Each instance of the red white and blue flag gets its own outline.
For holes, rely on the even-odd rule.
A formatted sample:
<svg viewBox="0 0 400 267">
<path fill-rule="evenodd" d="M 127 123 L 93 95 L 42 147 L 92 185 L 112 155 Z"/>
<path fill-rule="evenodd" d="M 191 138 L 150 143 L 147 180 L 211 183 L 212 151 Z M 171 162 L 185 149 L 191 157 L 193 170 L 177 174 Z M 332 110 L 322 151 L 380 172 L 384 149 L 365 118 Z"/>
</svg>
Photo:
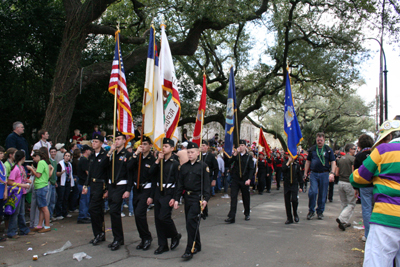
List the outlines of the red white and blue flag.
<svg viewBox="0 0 400 267">
<path fill-rule="evenodd" d="M 108 90 L 113 95 L 117 94 L 117 129 L 122 133 L 127 136 L 127 143 L 135 137 L 134 132 L 133 119 L 130 105 L 129 94 L 127 88 L 125 75 L 119 40 L 120 35 L 120 31 L 118 30 L 115 35 L 116 40 L 115 51 L 110 80 Z"/>
</svg>

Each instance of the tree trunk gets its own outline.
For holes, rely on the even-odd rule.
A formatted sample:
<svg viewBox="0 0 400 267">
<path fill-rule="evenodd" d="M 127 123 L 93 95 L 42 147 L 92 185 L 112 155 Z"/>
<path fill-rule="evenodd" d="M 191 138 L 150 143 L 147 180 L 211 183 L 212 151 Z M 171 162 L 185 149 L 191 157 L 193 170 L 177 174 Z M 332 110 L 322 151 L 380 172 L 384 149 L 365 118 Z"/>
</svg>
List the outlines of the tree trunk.
<svg viewBox="0 0 400 267">
<path fill-rule="evenodd" d="M 69 127 L 76 101 L 76 98 L 79 91 L 80 63 L 82 55 L 81 51 L 84 49 L 86 41 L 85 40 L 87 35 L 82 24 L 77 19 L 67 21 L 64 33 L 60 53 L 57 62 L 55 74 L 51 91 L 49 104 L 48 104 L 44 121 L 43 128 L 50 132 L 52 143 L 63 142 L 67 139 Z"/>
</svg>

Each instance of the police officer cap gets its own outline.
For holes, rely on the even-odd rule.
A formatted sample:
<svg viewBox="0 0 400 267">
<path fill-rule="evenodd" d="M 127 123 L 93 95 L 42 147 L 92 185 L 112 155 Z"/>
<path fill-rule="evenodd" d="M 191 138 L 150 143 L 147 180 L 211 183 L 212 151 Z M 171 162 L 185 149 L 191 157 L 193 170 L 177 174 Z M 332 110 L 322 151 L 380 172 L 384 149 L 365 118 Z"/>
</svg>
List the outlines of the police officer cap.
<svg viewBox="0 0 400 267">
<path fill-rule="evenodd" d="M 164 138 L 163 140 L 163 144 L 168 144 L 173 147 L 174 147 L 175 144 L 174 141 L 169 138 Z"/>
<path fill-rule="evenodd" d="M 149 142 L 147 143 L 152 144 L 151 139 L 149 137 L 145 136 L 143 136 L 143 142 Z"/>
<path fill-rule="evenodd" d="M 202 140 L 202 144 L 204 144 L 208 146 L 209 144 L 210 143 L 206 140 Z"/>
<path fill-rule="evenodd" d="M 126 136 L 124 134 L 119 131 L 116 131 L 115 134 L 115 138 L 119 137 L 120 136 Z"/>
<path fill-rule="evenodd" d="M 246 140 L 242 139 L 239 140 L 239 146 L 241 144 L 246 145 Z"/>
<path fill-rule="evenodd" d="M 190 142 L 189 142 L 187 146 L 187 149 L 191 149 L 196 148 L 198 149 L 200 147 L 196 144 L 198 143 Z"/>
<path fill-rule="evenodd" d="M 104 137 L 102 135 L 98 134 L 94 134 L 93 139 L 94 140 L 98 140 L 102 142 L 104 142 Z"/>
</svg>

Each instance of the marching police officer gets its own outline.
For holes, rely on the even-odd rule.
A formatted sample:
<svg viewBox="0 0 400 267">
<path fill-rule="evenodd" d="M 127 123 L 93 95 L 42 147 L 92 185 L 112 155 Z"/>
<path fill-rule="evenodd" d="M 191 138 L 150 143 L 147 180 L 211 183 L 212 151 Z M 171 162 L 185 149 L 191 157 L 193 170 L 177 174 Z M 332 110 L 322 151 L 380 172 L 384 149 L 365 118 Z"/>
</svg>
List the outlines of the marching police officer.
<svg viewBox="0 0 400 267">
<path fill-rule="evenodd" d="M 174 204 L 174 199 L 176 184 L 178 180 L 179 160 L 175 159 L 172 155 L 174 148 L 174 141 L 168 138 L 164 138 L 162 151 L 159 152 L 158 158 L 152 168 L 151 172 L 154 176 L 150 203 L 154 199 L 154 207 L 155 221 L 159 247 L 155 250 L 154 254 L 161 254 L 169 250 L 168 245 L 168 238 L 171 238 L 171 244 L 170 249 L 173 250 L 178 246 L 181 238 L 181 234 L 177 232 L 174 222 L 171 217 L 172 212 L 172 208 Z M 163 161 L 163 168 L 159 167 Z M 162 175 L 162 184 L 161 181 L 161 173 Z"/>
<path fill-rule="evenodd" d="M 124 245 L 124 240 L 121 213 L 121 206 L 124 198 L 129 198 L 133 180 L 128 178 L 128 160 L 131 156 L 124 147 L 126 142 L 126 136 L 118 131 L 115 134 L 115 146 L 116 150 L 112 155 L 116 157 L 113 159 L 114 165 L 114 181 L 111 176 L 108 180 L 107 190 L 104 197 L 108 197 L 108 201 L 110 209 L 111 225 L 112 231 L 114 238 L 113 242 L 108 245 L 108 246 L 112 251 L 119 250 L 120 245 Z M 111 154 L 114 148 L 112 146 Z"/>
<path fill-rule="evenodd" d="M 175 195 L 174 209 L 177 209 L 179 205 L 179 200 L 184 190 L 185 191 L 184 198 L 186 225 L 188 238 L 187 245 L 185 252 L 182 256 L 185 260 L 190 260 L 196 253 L 201 251 L 201 246 L 199 229 L 196 228 L 199 227 L 200 214 L 201 210 L 205 208 L 210 197 L 210 182 L 209 173 L 210 171 L 206 164 L 198 159 L 199 153 L 199 149 L 197 143 L 189 142 L 187 150 L 189 161 L 181 166 L 178 185 Z M 200 205 L 201 199 L 204 198 Z M 194 249 L 192 252 L 193 245 L 194 243 Z"/>
<path fill-rule="evenodd" d="M 231 174 L 232 179 L 231 190 L 231 204 L 230 211 L 227 218 L 224 222 L 231 223 L 235 223 L 235 219 L 237 208 L 237 199 L 240 188 L 242 194 L 244 209 L 245 220 L 247 221 L 250 220 L 250 195 L 249 188 L 251 180 L 253 176 L 254 168 L 254 163 L 251 155 L 247 154 L 246 141 L 244 140 L 239 140 L 239 145 L 238 149 L 234 152 L 232 157 L 229 161 L 229 165 L 230 164 L 234 163 Z"/>
<path fill-rule="evenodd" d="M 133 185 L 134 183 L 133 192 L 134 192 L 133 199 L 134 215 L 137 228 L 141 240 L 140 244 L 135 248 L 139 250 L 141 249 L 146 250 L 150 248 L 152 240 L 152 236 L 149 230 L 147 219 L 147 209 L 152 201 L 151 197 L 152 177 L 150 170 L 154 164 L 155 160 L 154 156 L 150 152 L 152 145 L 152 141 L 146 136 L 144 136 L 141 144 L 133 155 L 129 168 L 130 173 L 133 174 Z M 138 185 L 139 163 L 140 161 L 140 166 L 139 187 Z"/>
<path fill-rule="evenodd" d="M 104 210 L 104 203 L 103 199 L 109 172 L 110 162 L 109 158 L 112 153 L 108 153 L 102 148 L 104 137 L 98 134 L 95 134 L 92 141 L 92 147 L 94 151 L 89 158 L 89 167 L 88 176 L 82 191 L 82 194 L 87 194 L 87 186 L 91 186 L 90 195 L 90 199 L 89 212 L 91 216 L 91 221 L 94 238 L 89 242 L 97 246 L 100 242 L 105 241 Z"/>
</svg>

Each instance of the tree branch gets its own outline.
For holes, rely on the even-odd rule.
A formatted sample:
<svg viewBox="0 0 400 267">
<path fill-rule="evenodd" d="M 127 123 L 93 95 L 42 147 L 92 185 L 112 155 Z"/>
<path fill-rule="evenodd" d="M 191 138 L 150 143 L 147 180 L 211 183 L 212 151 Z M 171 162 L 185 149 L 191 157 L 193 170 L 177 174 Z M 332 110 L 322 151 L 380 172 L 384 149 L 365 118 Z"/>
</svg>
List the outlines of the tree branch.
<svg viewBox="0 0 400 267">
<path fill-rule="evenodd" d="M 117 29 L 114 28 L 109 26 L 95 24 L 91 24 L 88 29 L 89 33 L 97 34 L 101 34 L 114 36 Z M 141 37 L 127 37 L 120 34 L 120 41 L 123 43 L 138 44 L 142 44 L 145 42 L 145 38 Z"/>
</svg>

